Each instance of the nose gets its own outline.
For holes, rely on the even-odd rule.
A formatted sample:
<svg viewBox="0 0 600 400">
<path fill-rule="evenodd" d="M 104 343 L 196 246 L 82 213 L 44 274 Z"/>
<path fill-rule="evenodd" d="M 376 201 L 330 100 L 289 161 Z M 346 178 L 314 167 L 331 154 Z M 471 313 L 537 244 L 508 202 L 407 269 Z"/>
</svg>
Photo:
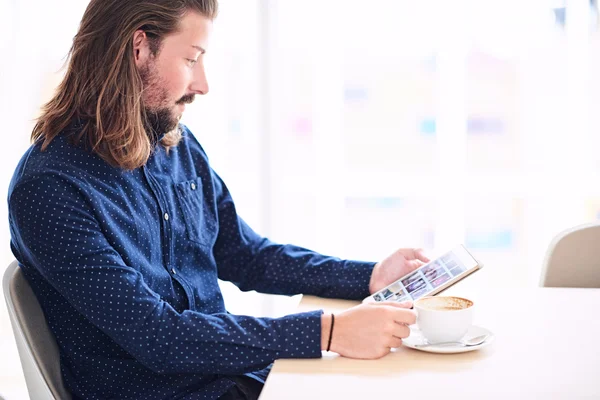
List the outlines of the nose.
<svg viewBox="0 0 600 400">
<path fill-rule="evenodd" d="M 203 63 L 199 63 L 194 70 L 194 75 L 192 83 L 190 89 L 196 94 L 204 95 L 208 93 L 209 89 L 205 68 Z"/>
</svg>

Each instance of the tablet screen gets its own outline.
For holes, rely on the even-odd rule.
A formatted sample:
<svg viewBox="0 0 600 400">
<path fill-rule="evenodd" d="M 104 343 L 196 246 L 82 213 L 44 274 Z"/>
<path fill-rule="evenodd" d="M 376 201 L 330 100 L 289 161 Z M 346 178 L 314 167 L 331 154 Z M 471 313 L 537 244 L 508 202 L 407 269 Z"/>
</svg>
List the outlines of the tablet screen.
<svg viewBox="0 0 600 400">
<path fill-rule="evenodd" d="M 374 300 L 379 301 L 413 301 L 419 298 L 434 292 L 442 286 L 454 280 L 458 280 L 461 274 L 468 272 L 475 267 L 477 267 L 477 261 L 471 257 L 464 247 L 460 247 L 443 255 L 443 256 L 423 266 L 391 285 L 373 295 Z"/>
</svg>

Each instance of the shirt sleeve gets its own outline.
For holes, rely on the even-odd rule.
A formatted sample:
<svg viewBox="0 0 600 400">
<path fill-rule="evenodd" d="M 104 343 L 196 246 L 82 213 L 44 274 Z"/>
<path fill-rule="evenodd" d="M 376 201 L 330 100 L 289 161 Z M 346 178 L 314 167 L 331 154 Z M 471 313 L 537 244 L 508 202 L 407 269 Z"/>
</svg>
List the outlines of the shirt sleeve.
<svg viewBox="0 0 600 400">
<path fill-rule="evenodd" d="M 100 223 L 102 216 L 96 215 L 83 190 L 67 178 L 59 176 L 44 176 L 18 183 L 9 199 L 9 214 L 15 243 L 19 243 L 20 262 L 36 268 L 47 281 L 81 314 L 145 366 L 158 373 L 238 374 L 257 370 L 280 358 L 308 358 L 321 356 L 321 311 L 296 314 L 280 318 L 258 318 L 221 313 L 208 315 L 189 310 L 179 313 L 146 285 L 142 275 L 134 265 L 128 265 L 103 234 Z M 177 357 L 182 348 L 188 351 L 187 358 Z"/>
<path fill-rule="evenodd" d="M 230 281 L 244 291 L 253 290 L 265 293 L 290 295 L 307 294 L 321 297 L 360 300 L 370 295 L 369 288 L 370 277 L 375 263 L 345 260 L 320 254 L 298 246 L 277 244 L 259 235 L 251 229 L 237 213 L 232 197 L 222 179 L 212 170 L 213 182 L 217 199 L 219 224 L 219 233 L 214 250 L 220 279 Z"/>
</svg>

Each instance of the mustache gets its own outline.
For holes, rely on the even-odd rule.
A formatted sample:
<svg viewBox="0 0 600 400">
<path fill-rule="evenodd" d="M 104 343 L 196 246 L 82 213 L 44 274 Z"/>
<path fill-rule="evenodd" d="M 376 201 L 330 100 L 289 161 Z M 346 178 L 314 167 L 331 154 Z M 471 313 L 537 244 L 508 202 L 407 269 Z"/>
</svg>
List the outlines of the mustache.
<svg viewBox="0 0 600 400">
<path fill-rule="evenodd" d="M 176 104 L 191 104 L 195 99 L 195 94 L 190 94 L 183 96 L 181 99 L 176 102 Z"/>
</svg>

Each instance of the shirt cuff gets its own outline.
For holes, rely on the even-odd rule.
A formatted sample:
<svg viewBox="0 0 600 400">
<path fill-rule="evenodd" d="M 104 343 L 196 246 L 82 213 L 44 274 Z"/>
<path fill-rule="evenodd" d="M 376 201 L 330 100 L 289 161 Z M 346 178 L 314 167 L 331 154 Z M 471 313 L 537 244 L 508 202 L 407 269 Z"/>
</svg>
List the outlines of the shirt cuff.
<svg viewBox="0 0 600 400">
<path fill-rule="evenodd" d="M 352 300 L 361 300 L 370 295 L 369 286 L 372 273 L 376 263 L 372 262 L 350 261 L 344 261 L 344 273 L 340 275 L 338 289 L 336 292 L 335 297 Z"/>
<path fill-rule="evenodd" d="M 322 354 L 321 349 L 321 322 L 322 310 L 318 310 L 308 312 L 293 314 L 286 316 L 277 319 L 277 325 L 279 329 L 278 358 L 320 358 Z"/>
</svg>

